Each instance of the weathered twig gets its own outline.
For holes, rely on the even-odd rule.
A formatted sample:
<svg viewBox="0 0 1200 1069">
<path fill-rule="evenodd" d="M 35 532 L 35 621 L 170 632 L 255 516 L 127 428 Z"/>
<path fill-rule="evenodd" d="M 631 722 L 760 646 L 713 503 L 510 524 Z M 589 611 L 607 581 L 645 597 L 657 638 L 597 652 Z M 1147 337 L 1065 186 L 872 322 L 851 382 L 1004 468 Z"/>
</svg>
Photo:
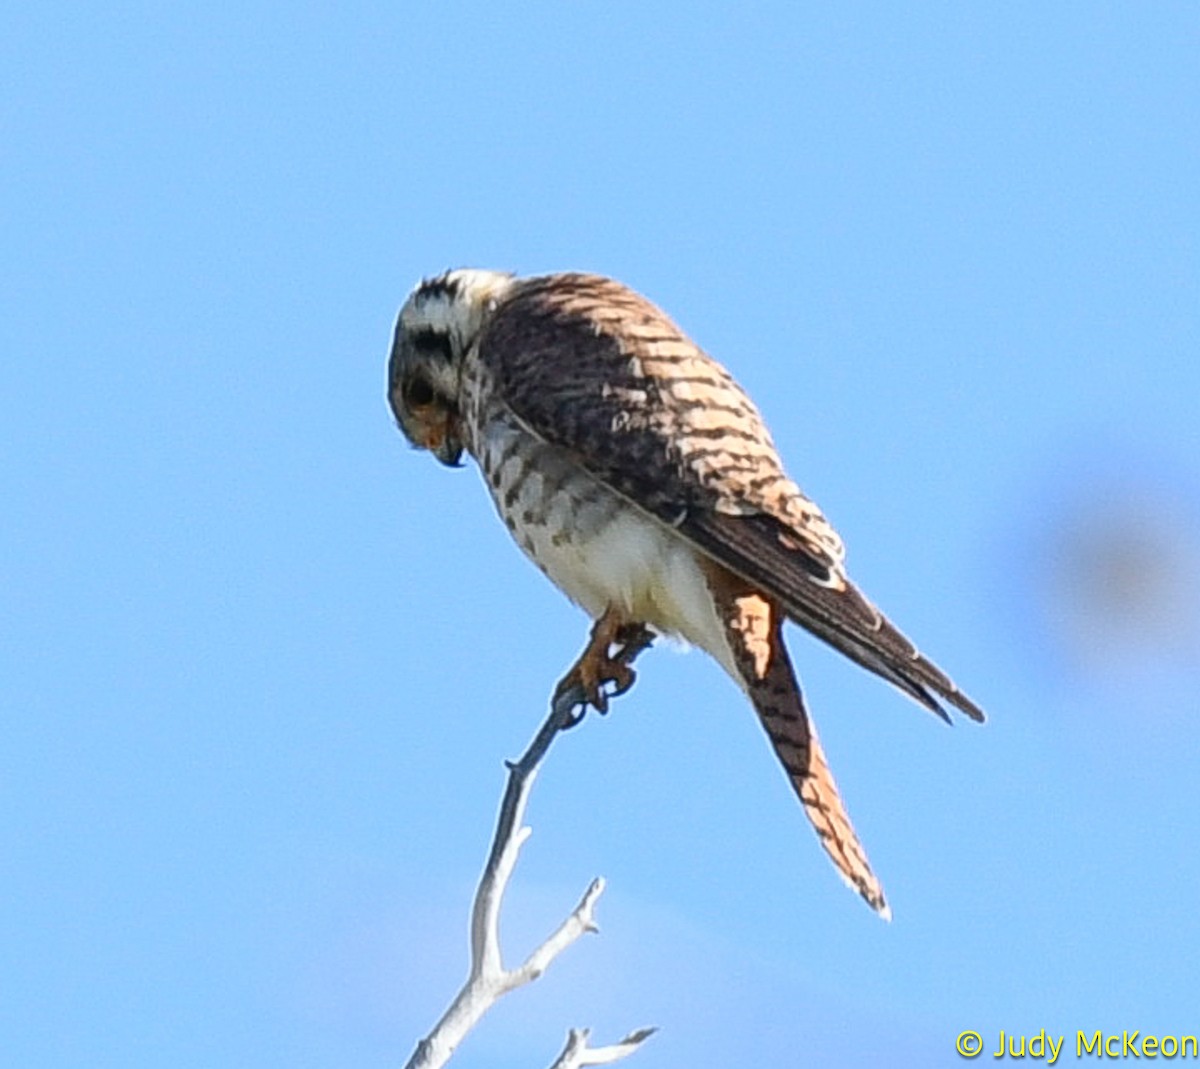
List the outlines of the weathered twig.
<svg viewBox="0 0 1200 1069">
<path fill-rule="evenodd" d="M 499 916 L 503 897 L 522 846 L 532 831 L 522 823 L 528 797 L 539 766 L 557 734 L 579 722 L 574 708 L 586 704 L 584 691 L 577 685 L 557 695 L 549 714 L 520 760 L 508 765 L 509 774 L 489 855 L 473 903 L 470 928 L 471 965 L 466 983 L 430 1034 L 420 1042 L 404 1069 L 437 1069 L 447 1062 L 460 1042 L 499 997 L 539 977 L 557 956 L 586 932 L 598 930 L 593 917 L 595 904 L 605 886 L 602 877 L 592 881 L 577 906 L 551 935 L 528 955 L 523 964 L 511 970 L 503 967 L 499 937 Z M 591 1049 L 586 1046 L 587 1030 L 571 1030 L 567 1045 L 551 1069 L 569 1069 L 612 1062 L 631 1054 L 654 1030 L 642 1028 L 610 1047 Z M 615 658 L 629 665 L 650 642 L 647 638 L 627 643 Z"/>
<path fill-rule="evenodd" d="M 586 1043 L 590 1033 L 588 1029 L 570 1029 L 565 1048 L 549 1069 L 583 1069 L 581 1067 L 609 1064 L 627 1056 L 635 1051 L 641 1043 L 657 1030 L 653 1028 L 638 1029 L 614 1044 L 599 1048 L 589 1048 Z"/>
</svg>

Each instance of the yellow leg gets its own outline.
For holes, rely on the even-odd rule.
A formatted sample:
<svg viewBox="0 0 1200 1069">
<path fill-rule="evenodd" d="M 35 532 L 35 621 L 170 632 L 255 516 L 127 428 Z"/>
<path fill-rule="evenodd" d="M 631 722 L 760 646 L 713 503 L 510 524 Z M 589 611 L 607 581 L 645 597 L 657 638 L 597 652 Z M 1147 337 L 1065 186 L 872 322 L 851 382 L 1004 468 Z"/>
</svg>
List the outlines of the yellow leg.
<svg viewBox="0 0 1200 1069">
<path fill-rule="evenodd" d="M 556 698 L 576 685 L 582 688 L 587 702 L 603 713 L 607 712 L 609 696 L 603 690 L 605 683 L 615 684 L 612 697 L 625 693 L 634 683 L 636 674 L 626 661 L 634 657 L 652 641 L 652 635 L 641 623 L 626 623 L 617 610 L 610 606 L 594 625 L 587 645 L 576 662 L 559 683 L 555 692 Z M 615 655 L 610 655 L 610 648 L 615 645 L 619 647 Z"/>
</svg>

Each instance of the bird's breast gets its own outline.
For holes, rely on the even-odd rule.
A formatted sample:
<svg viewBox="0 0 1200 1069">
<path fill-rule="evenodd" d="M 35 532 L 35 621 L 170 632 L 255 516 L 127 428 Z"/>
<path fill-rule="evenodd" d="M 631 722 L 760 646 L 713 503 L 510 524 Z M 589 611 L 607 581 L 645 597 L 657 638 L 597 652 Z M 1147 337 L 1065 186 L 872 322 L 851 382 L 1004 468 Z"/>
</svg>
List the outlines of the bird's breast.
<svg viewBox="0 0 1200 1069">
<path fill-rule="evenodd" d="M 677 635 L 724 660 L 725 644 L 697 551 L 674 531 L 652 518 L 585 471 L 567 451 L 539 440 L 511 421 L 496 419 L 487 423 L 476 438 L 476 455 L 490 493 L 502 519 L 524 552 L 563 592 L 596 619 L 610 606 L 617 606 L 629 621 L 644 622 L 662 633 Z"/>
</svg>

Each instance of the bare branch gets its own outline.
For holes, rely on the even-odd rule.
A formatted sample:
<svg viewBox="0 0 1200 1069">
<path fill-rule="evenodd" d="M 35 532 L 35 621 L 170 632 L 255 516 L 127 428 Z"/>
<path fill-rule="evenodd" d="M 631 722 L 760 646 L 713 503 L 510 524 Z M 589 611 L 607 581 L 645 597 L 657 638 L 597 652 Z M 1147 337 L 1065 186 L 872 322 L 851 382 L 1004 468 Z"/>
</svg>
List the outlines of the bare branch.
<svg viewBox="0 0 1200 1069">
<path fill-rule="evenodd" d="M 593 919 L 594 904 L 603 891 L 605 884 L 603 878 L 596 878 L 590 885 L 577 907 L 551 936 L 531 953 L 524 964 L 510 974 L 513 978 L 513 988 L 534 979 L 543 973 L 548 964 L 568 946 L 586 932 L 597 932 L 598 928 Z"/>
<path fill-rule="evenodd" d="M 643 1028 L 631 1033 L 615 1044 L 599 1048 L 589 1048 L 586 1044 L 591 1031 L 587 1029 L 574 1029 L 570 1030 L 565 1048 L 549 1069 L 582 1069 L 582 1067 L 609 1064 L 624 1058 L 633 1053 L 657 1029 L 651 1028 Z"/>
<path fill-rule="evenodd" d="M 404 1069 L 438 1069 L 448 1061 L 463 1038 L 502 995 L 539 977 L 557 956 L 585 933 L 598 931 L 594 919 L 594 906 L 605 886 L 601 878 L 593 881 L 574 910 L 546 940 L 531 952 L 522 966 L 512 970 L 504 969 L 500 947 L 499 920 L 503 898 L 522 847 L 532 831 L 521 823 L 536 772 L 557 734 L 579 722 L 574 708 L 587 705 L 583 688 L 575 686 L 556 696 L 549 714 L 520 760 L 510 764 L 508 778 L 489 855 L 475 895 L 470 922 L 470 966 L 467 981 L 429 1036 L 420 1041 Z M 587 1031 L 573 1030 L 554 1068 L 596 1065 L 614 1061 L 631 1053 L 653 1030 L 642 1029 L 613 1046 L 592 1050 L 586 1047 Z M 622 647 L 614 658 L 629 665 L 650 642 L 645 636 Z"/>
</svg>

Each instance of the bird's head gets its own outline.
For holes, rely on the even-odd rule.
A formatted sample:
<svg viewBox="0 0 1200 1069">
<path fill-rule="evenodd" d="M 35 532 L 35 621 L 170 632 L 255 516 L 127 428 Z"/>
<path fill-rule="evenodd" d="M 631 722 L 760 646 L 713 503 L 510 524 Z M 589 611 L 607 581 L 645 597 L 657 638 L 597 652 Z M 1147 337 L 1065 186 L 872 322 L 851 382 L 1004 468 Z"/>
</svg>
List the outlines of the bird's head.
<svg viewBox="0 0 1200 1069">
<path fill-rule="evenodd" d="M 464 447 L 461 428 L 461 381 L 464 356 L 474 344 L 489 313 L 513 281 L 508 273 L 459 268 L 420 283 L 408 297 L 398 316 L 389 363 L 388 399 L 400 429 L 414 447 L 430 450 L 443 464 L 457 467 Z"/>
</svg>

